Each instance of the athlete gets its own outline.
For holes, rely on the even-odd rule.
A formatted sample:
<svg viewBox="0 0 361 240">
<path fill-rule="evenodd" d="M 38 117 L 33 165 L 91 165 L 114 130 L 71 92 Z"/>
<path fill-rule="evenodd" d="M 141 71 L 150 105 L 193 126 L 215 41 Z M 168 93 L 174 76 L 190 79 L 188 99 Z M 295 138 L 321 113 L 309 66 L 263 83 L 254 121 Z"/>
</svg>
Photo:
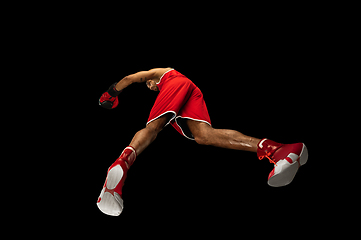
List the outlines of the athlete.
<svg viewBox="0 0 361 240">
<path fill-rule="evenodd" d="M 268 177 L 268 184 L 273 187 L 285 186 L 291 183 L 300 166 L 306 164 L 308 157 L 307 149 L 304 143 L 286 144 L 278 143 L 265 138 L 259 139 L 245 135 L 235 130 L 217 129 L 213 128 L 201 90 L 188 78 L 172 68 L 157 68 L 147 71 L 142 71 L 125 77 L 120 81 L 111 85 L 107 92 L 103 93 L 99 101 L 100 106 L 109 109 L 114 109 L 119 105 L 118 96 L 125 88 L 134 83 L 145 83 L 149 89 L 159 93 L 150 114 L 145 128 L 137 132 L 129 145 L 123 151 L 118 159 L 109 167 L 106 180 L 96 205 L 104 213 L 113 216 L 119 216 L 123 210 L 122 189 L 129 169 L 136 159 L 156 138 L 159 132 L 166 126 L 170 124 L 181 134 L 187 138 L 193 140 L 202 145 L 210 145 L 224 148 L 255 152 L 260 160 L 266 158 L 275 166 Z"/>
</svg>

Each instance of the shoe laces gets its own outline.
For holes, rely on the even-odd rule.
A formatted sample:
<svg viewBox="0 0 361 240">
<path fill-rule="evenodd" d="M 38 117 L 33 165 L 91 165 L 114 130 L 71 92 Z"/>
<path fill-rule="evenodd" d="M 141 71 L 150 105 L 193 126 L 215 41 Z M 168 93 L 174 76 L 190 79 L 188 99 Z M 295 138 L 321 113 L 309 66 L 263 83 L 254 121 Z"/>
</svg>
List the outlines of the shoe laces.
<svg viewBox="0 0 361 240">
<path fill-rule="evenodd" d="M 268 158 L 269 162 L 275 164 L 273 165 L 277 166 L 276 162 L 271 158 L 270 159 L 271 152 L 269 152 L 263 155 L 259 156 L 259 160 L 263 160 L 265 157 Z"/>
</svg>

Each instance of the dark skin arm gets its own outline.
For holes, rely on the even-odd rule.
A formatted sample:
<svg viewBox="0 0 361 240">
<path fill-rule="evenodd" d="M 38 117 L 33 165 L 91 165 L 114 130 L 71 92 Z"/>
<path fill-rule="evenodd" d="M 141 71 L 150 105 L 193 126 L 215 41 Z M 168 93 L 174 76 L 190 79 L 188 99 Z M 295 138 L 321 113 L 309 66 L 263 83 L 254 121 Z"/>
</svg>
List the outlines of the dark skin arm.
<svg viewBox="0 0 361 240">
<path fill-rule="evenodd" d="M 158 81 L 162 74 L 171 68 L 156 68 L 148 71 L 141 71 L 137 73 L 124 77 L 121 81 L 118 82 L 116 86 L 116 90 L 119 91 L 124 89 L 133 83 L 144 83 L 149 80 L 153 80 Z"/>
</svg>

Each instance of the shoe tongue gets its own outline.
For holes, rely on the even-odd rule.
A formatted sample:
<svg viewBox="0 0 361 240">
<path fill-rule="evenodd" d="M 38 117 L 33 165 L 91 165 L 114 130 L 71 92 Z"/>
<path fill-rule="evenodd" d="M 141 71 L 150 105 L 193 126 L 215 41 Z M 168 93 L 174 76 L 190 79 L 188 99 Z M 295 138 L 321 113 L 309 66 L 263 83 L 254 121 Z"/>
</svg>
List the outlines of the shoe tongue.
<svg viewBox="0 0 361 240">
<path fill-rule="evenodd" d="M 258 148 L 261 149 L 265 148 L 265 145 L 263 145 L 264 142 L 268 140 L 268 139 L 265 138 L 261 140 L 258 144 Z"/>
<path fill-rule="evenodd" d="M 258 146 L 258 150 L 257 152 L 258 156 L 259 156 L 263 154 L 270 154 L 269 156 L 271 157 L 275 151 L 283 145 L 283 144 L 278 143 L 268 139 L 263 139 L 259 142 Z"/>
</svg>

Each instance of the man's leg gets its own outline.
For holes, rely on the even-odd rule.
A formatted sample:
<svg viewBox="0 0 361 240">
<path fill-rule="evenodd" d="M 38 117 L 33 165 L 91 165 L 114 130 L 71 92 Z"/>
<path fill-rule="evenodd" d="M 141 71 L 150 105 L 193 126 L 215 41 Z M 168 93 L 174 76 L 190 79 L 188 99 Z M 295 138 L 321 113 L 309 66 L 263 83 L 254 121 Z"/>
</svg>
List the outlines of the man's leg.
<svg viewBox="0 0 361 240">
<path fill-rule="evenodd" d="M 210 145 L 223 148 L 256 152 L 257 152 L 257 146 L 261 139 L 254 138 L 243 134 L 239 132 L 234 130 L 222 129 L 215 129 L 203 122 L 196 121 L 192 120 L 187 120 L 187 124 L 194 137 L 196 142 L 203 145 Z"/>
<path fill-rule="evenodd" d="M 137 132 L 134 137 L 129 146 L 125 148 L 119 158 L 109 167 L 106 180 L 97 202 L 97 205 L 102 212 L 109 215 L 116 216 L 120 215 L 123 209 L 122 188 L 127 175 L 128 170 L 135 160 L 137 156 L 145 150 L 156 138 L 158 134 L 173 115 L 167 114 L 150 123 L 143 129 Z"/>
<path fill-rule="evenodd" d="M 130 144 L 130 146 L 134 148 L 135 149 L 138 156 L 155 140 L 158 134 L 164 127 L 168 122 L 172 116 L 172 114 L 168 113 L 150 123 L 143 129 L 137 132 L 133 138 Z"/>
<path fill-rule="evenodd" d="M 308 151 L 304 143 L 284 144 L 278 143 L 265 138 L 262 140 L 244 135 L 241 133 L 233 130 L 215 129 L 205 123 L 191 120 L 187 120 L 187 124 L 198 144 L 209 145 L 225 148 L 257 152 L 258 157 L 260 160 L 267 158 L 270 162 L 274 164 L 274 168 L 270 173 L 268 177 L 268 184 L 274 187 L 278 187 L 287 185 L 291 183 L 299 168 L 307 162 L 308 156 Z"/>
</svg>

